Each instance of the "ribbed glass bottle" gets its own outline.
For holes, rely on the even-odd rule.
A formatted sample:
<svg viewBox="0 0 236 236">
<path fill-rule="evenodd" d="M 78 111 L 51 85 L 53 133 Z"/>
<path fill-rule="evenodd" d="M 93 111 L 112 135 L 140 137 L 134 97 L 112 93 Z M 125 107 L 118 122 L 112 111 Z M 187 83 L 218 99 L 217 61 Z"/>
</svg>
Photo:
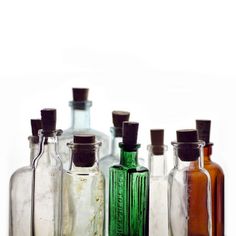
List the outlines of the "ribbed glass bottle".
<svg viewBox="0 0 236 236">
<path fill-rule="evenodd" d="M 202 149 L 204 142 L 198 140 L 197 130 L 181 130 L 177 132 L 177 142 L 172 142 L 174 149 L 174 153 L 176 161 L 174 169 L 170 172 L 168 182 L 169 180 L 169 213 L 170 225 L 169 232 L 171 236 L 212 236 L 211 204 L 211 189 L 209 173 L 203 168 L 201 159 L 202 155 Z"/>
<path fill-rule="evenodd" d="M 71 156 L 72 164 L 69 170 L 64 173 L 64 184 L 63 219 L 63 236 L 104 236 L 104 203 L 105 193 L 104 178 L 97 165 L 98 154 L 101 143 L 99 142 L 95 143 L 95 136 L 89 135 L 81 135 L 73 137 L 75 142 L 68 144 L 71 150 Z"/>
<path fill-rule="evenodd" d="M 138 123 L 130 122 L 123 122 L 123 143 L 120 143 L 121 152 L 120 159 L 120 165 L 115 165 L 110 168 L 109 195 L 109 236 L 116 236 L 120 235 L 129 236 L 148 236 L 148 218 L 149 210 L 148 212 L 149 202 L 149 170 L 138 165 L 138 149 L 140 145 L 136 143 Z"/>
</svg>

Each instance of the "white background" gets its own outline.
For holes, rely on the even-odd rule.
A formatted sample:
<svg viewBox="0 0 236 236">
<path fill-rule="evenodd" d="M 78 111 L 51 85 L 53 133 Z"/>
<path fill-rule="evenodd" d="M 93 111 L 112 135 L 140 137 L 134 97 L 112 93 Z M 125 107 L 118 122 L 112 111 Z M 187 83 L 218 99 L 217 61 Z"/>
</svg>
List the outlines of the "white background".
<svg viewBox="0 0 236 236">
<path fill-rule="evenodd" d="M 7 235 L 8 207 L 8 183 L 12 171 L 29 163 L 29 153 L 27 137 L 30 133 L 30 119 L 39 117 L 40 109 L 47 107 L 54 107 L 58 109 L 58 128 L 67 128 L 71 119 L 67 101 L 71 100 L 71 88 L 85 86 L 90 88 L 89 99 L 93 100 L 92 117 L 92 126 L 107 133 L 111 124 L 111 110 L 120 109 L 131 111 L 131 120 L 140 122 L 139 141 L 143 144 L 140 155 L 146 155 L 145 147 L 149 140 L 149 128 L 165 128 L 165 141 L 169 146 L 169 159 L 172 155 L 170 141 L 175 139 L 175 130 L 182 128 L 191 128 L 195 126 L 195 119 L 203 118 L 212 120 L 212 133 L 211 140 L 215 143 L 213 159 L 223 167 L 226 179 L 226 236 L 234 236 L 236 204 L 235 180 L 236 175 L 235 132 L 236 122 L 235 103 L 236 97 L 234 80 L 236 75 L 236 1 L 210 1 L 206 0 L 192 1 L 122 1 L 103 0 L 91 1 L 13 1 L 1 0 L 0 5 L 0 123 L 1 130 L 0 147 L 1 168 L 0 185 L 0 215 L 1 221 L 0 236 Z"/>
</svg>

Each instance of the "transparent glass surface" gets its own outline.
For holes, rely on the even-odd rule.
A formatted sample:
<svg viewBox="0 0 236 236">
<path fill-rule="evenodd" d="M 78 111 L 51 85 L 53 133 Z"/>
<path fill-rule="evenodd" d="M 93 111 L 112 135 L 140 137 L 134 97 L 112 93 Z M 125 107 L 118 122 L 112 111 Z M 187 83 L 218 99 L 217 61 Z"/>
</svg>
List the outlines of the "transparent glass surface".
<svg viewBox="0 0 236 236">
<path fill-rule="evenodd" d="M 167 163 L 165 153 L 167 149 L 167 146 L 155 146 L 149 145 L 148 148 L 149 153 L 150 175 L 150 185 L 149 208 L 149 236 L 159 235 L 164 236 L 168 236 L 168 184 L 167 167 Z M 159 153 L 154 153 L 157 149 L 162 151 Z"/>
<path fill-rule="evenodd" d="M 212 207 L 212 235 L 215 236 L 224 236 L 224 174 L 222 168 L 216 163 L 211 160 L 212 148 L 212 144 L 208 144 L 208 145 L 204 147 L 204 168 L 209 172 L 211 180 L 211 185 Z"/>
<path fill-rule="evenodd" d="M 62 215 L 62 186 L 63 170 L 62 163 L 57 152 L 56 144 L 57 142 L 56 132 L 54 132 L 51 137 L 47 137 L 43 136 L 40 146 L 40 152 L 38 156 L 33 161 L 32 167 L 33 169 L 32 199 L 32 234 L 35 236 L 40 236 L 44 235 L 51 236 L 57 236 L 61 235 Z"/>
<path fill-rule="evenodd" d="M 100 156 L 101 158 L 109 154 L 109 137 L 105 134 L 104 133 L 91 128 L 90 125 L 90 112 L 91 102 L 87 101 L 86 109 L 84 110 L 75 109 L 72 103 L 70 103 L 71 108 L 72 106 L 71 113 L 72 121 L 71 123 L 71 127 L 63 132 L 63 133 L 59 138 L 59 150 L 60 156 L 62 160 L 64 169 L 68 170 L 69 169 L 70 157 L 69 151 L 66 144 L 72 142 L 73 138 L 74 135 L 83 134 L 91 134 L 96 136 L 97 141 L 102 142 L 102 145 L 100 151 Z"/>
<path fill-rule="evenodd" d="M 63 236 L 100 236 L 104 235 L 104 202 L 105 198 L 104 193 L 105 186 L 104 185 L 104 179 L 103 175 L 99 170 L 96 163 L 91 167 L 79 167 L 72 164 L 70 170 L 64 172 L 64 184 L 63 219 Z"/>
<path fill-rule="evenodd" d="M 121 143 L 121 156 L 120 165 L 111 166 L 109 175 L 110 179 L 109 184 L 109 235 L 112 236 L 120 235 L 131 236 L 144 236 L 148 235 L 148 222 L 149 192 L 149 171 L 144 167 L 138 166 L 137 159 L 137 151 L 130 151 L 124 150 Z"/>
<path fill-rule="evenodd" d="M 179 153 L 185 144 L 173 143 L 174 147 L 174 153 L 176 161 L 174 169 L 170 172 L 168 180 L 169 196 L 169 215 L 170 225 L 169 232 L 171 236 L 212 236 L 211 204 L 211 187 L 209 174 L 202 166 L 202 148 L 203 144 L 200 142 L 196 143 L 188 144 L 185 150 L 190 147 L 189 152 L 190 153 L 194 150 L 198 150 L 199 157 L 197 159 L 188 161 L 180 159 Z"/>
</svg>

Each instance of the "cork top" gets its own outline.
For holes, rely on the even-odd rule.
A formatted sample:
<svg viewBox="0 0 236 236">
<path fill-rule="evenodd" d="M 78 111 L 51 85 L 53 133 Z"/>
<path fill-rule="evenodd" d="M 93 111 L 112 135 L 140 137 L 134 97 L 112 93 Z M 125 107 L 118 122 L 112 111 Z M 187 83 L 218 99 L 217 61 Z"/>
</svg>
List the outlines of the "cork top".
<svg viewBox="0 0 236 236">
<path fill-rule="evenodd" d="M 137 143 L 137 139 L 139 123 L 136 122 L 132 122 L 127 121 L 123 122 L 123 144 L 126 145 L 136 145 Z"/>
<path fill-rule="evenodd" d="M 73 97 L 73 101 L 76 102 L 81 102 L 86 101 L 88 100 L 88 96 L 89 90 L 88 88 L 72 88 Z"/>
<path fill-rule="evenodd" d="M 163 155 L 164 151 L 164 129 L 152 129 L 150 130 L 151 140 L 151 145 L 153 146 L 152 149 L 154 155 Z"/>
<path fill-rule="evenodd" d="M 42 128 L 44 132 L 51 132 L 56 130 L 56 109 L 46 108 L 41 110 L 41 114 Z"/>
<path fill-rule="evenodd" d="M 196 120 L 196 128 L 198 132 L 199 138 L 199 139 L 204 141 L 206 145 L 210 143 L 210 132 L 211 124 L 211 120 Z"/>
<path fill-rule="evenodd" d="M 95 136 L 93 135 L 89 135 L 83 134 L 85 135 L 75 135 L 73 139 L 73 142 L 78 144 L 80 143 L 87 144 L 85 143 L 90 144 L 96 143 L 95 142 Z"/>
<path fill-rule="evenodd" d="M 41 119 L 31 119 L 31 126 L 32 136 L 38 136 L 38 131 L 43 128 L 42 127 Z"/>
<path fill-rule="evenodd" d="M 130 116 L 130 113 L 125 111 L 113 111 L 112 114 L 112 118 L 114 127 L 121 128 L 122 128 L 122 125 L 124 121 L 128 121 Z"/>
<path fill-rule="evenodd" d="M 188 143 L 194 142 L 198 142 L 198 135 L 197 130 L 193 129 L 186 129 L 182 130 L 178 130 L 176 131 L 177 135 L 177 142 L 190 142 Z"/>
</svg>

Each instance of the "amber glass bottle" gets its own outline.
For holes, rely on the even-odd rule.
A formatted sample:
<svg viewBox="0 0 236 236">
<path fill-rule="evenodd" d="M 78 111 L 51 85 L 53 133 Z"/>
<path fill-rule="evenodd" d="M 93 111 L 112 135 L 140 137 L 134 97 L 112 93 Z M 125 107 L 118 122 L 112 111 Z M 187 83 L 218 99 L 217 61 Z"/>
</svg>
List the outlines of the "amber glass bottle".
<svg viewBox="0 0 236 236">
<path fill-rule="evenodd" d="M 211 180 L 212 202 L 212 236 L 224 236 L 224 174 L 222 168 L 211 160 L 212 149 L 213 143 L 210 142 L 210 131 L 211 121 L 209 120 L 197 120 L 196 122 L 196 126 L 198 131 L 199 137 L 199 139 L 204 141 L 205 142 L 204 151 L 204 168 L 209 172 Z"/>
</svg>

